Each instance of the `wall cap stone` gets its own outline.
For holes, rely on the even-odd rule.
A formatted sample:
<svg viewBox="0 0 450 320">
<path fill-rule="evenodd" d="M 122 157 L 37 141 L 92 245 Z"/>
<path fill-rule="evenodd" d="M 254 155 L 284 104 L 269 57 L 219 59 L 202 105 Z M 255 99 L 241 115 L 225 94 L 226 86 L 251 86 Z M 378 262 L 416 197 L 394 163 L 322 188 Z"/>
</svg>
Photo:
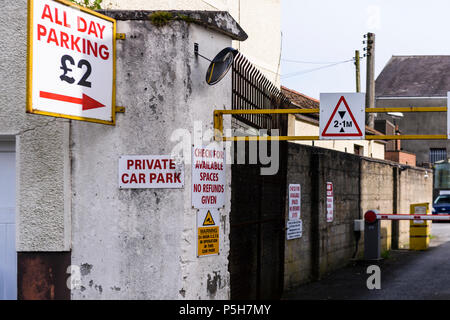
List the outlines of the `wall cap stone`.
<svg viewBox="0 0 450 320">
<path fill-rule="evenodd" d="M 162 10 L 99 10 L 98 12 L 117 20 L 149 20 L 149 16 L 155 13 L 162 12 L 168 12 L 173 15 L 175 20 L 192 22 L 214 30 L 228 36 L 233 40 L 244 41 L 249 37 L 242 28 L 227 11 L 204 11 Z"/>
</svg>

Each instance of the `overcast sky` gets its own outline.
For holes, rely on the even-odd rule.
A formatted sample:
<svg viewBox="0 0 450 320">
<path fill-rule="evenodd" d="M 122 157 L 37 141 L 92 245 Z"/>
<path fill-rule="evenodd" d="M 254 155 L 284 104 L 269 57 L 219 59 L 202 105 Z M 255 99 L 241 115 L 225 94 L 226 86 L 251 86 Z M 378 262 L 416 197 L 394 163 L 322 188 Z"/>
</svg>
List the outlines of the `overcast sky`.
<svg viewBox="0 0 450 320">
<path fill-rule="evenodd" d="M 450 55 L 450 1 L 445 0 L 291 0 L 282 0 L 282 42 L 281 81 L 282 85 L 318 99 L 320 92 L 355 92 L 355 68 L 353 61 L 293 76 L 288 74 L 320 68 L 328 64 L 302 64 L 285 61 L 290 60 L 333 63 L 353 59 L 355 50 L 359 49 L 362 57 L 364 52 L 363 35 L 369 31 L 376 34 L 375 77 L 379 74 L 392 55 Z M 361 62 L 361 90 L 365 93 L 365 58 Z"/>
</svg>

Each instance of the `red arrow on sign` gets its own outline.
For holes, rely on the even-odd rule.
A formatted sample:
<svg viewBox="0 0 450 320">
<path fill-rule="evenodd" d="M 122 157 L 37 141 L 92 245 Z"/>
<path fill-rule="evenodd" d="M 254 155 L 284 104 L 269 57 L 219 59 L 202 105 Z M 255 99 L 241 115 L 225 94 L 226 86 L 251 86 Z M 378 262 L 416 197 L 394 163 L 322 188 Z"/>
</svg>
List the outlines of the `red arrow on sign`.
<svg viewBox="0 0 450 320">
<path fill-rule="evenodd" d="M 79 104 L 83 105 L 82 106 L 82 110 L 86 110 L 98 108 L 106 106 L 96 100 L 88 96 L 83 93 L 81 98 L 72 97 L 53 93 L 48 92 L 40 91 L 40 97 L 43 98 L 55 100 L 72 103 Z"/>
</svg>

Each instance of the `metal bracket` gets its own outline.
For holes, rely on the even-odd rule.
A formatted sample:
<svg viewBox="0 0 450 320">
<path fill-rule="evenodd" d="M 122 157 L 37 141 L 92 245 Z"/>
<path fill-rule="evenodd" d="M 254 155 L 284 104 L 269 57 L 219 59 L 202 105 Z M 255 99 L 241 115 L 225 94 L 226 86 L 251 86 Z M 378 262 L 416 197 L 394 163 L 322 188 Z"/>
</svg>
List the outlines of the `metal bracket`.
<svg viewBox="0 0 450 320">
<path fill-rule="evenodd" d="M 118 113 L 125 113 L 125 107 L 121 106 L 116 106 L 115 108 L 115 112 Z"/>
<path fill-rule="evenodd" d="M 126 38 L 126 34 L 124 33 L 116 33 L 116 40 L 125 40 Z"/>
</svg>

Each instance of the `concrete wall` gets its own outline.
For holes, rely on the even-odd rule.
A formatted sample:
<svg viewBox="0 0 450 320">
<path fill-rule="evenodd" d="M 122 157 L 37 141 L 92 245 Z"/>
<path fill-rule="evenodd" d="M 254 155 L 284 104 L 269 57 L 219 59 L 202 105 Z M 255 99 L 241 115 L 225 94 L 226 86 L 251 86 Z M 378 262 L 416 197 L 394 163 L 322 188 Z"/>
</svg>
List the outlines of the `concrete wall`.
<svg viewBox="0 0 450 320">
<path fill-rule="evenodd" d="M 409 205 L 413 203 L 432 202 L 432 173 L 428 172 L 428 178 L 425 178 L 425 169 L 399 165 L 392 162 L 362 157 L 337 151 L 289 143 L 287 178 L 287 185 L 297 183 L 301 184 L 301 218 L 303 222 L 303 236 L 299 239 L 285 241 L 285 264 L 284 281 L 285 289 L 288 290 L 309 281 L 319 279 L 324 275 L 349 263 L 355 253 L 356 243 L 353 232 L 353 219 L 361 219 L 367 210 L 376 209 L 383 213 L 409 213 Z M 407 248 L 409 244 L 409 221 L 400 222 L 398 227 L 394 226 L 394 231 L 390 221 L 382 221 L 382 252 L 391 249 L 393 241 L 399 248 Z M 334 220 L 330 223 L 326 221 L 326 185 L 328 181 L 334 184 Z M 359 249 L 356 254 L 356 258 L 361 258 L 364 248 L 363 233 L 359 242 Z"/>
<path fill-rule="evenodd" d="M 128 39 L 117 44 L 117 104 L 126 107 L 126 113 L 118 116 L 116 127 L 94 125 L 80 122 L 73 122 L 71 136 L 73 208 L 73 241 L 72 264 L 81 266 L 82 287 L 72 292 L 72 299 L 223 299 L 229 298 L 229 275 L 227 270 L 229 245 L 229 192 L 221 218 L 220 255 L 198 258 L 196 252 L 196 212 L 191 205 L 191 171 L 188 158 L 185 167 L 185 187 L 181 189 L 162 189 L 118 190 L 118 156 L 138 154 L 161 155 L 170 154 L 176 145 L 193 134 L 195 120 L 203 132 L 213 127 L 213 110 L 223 108 L 231 104 L 231 80 L 230 73 L 217 85 L 209 87 L 203 79 L 209 62 L 194 57 L 193 48 L 196 41 L 203 49 L 203 54 L 208 56 L 231 44 L 230 38 L 196 25 L 177 21 L 160 28 L 155 27 L 148 21 L 126 21 L 118 21 L 118 32 L 126 33 Z M 191 143 L 187 143 L 187 153 L 189 157 Z M 228 169 L 227 180 L 230 184 L 231 173 Z"/>
<path fill-rule="evenodd" d="M 16 234 L 18 251 L 70 251 L 70 183 L 69 142 L 69 123 L 65 120 L 35 115 L 26 114 L 27 32 L 27 0 L 5 0 L 2 4 L 2 9 L 0 13 L 0 44 L 2 48 L 0 55 L 0 135 L 15 135 L 17 155 L 17 205 Z"/>
<path fill-rule="evenodd" d="M 167 155 L 195 130 L 205 132 L 213 127 L 213 110 L 231 106 L 231 72 L 216 86 L 208 86 L 204 79 L 209 62 L 194 57 L 194 42 L 200 43 L 203 55 L 211 56 L 233 43 L 229 35 L 240 29 L 229 14 L 223 14 L 215 22 L 219 23 L 212 29 L 176 20 L 161 28 L 156 28 L 148 21 L 119 21 L 117 32 L 126 33 L 128 39 L 117 42 L 117 105 L 126 107 L 126 114 L 118 114 L 117 125 L 111 126 L 26 114 L 27 36 L 27 0 L 14 1 L 6 0 L 0 13 L 0 43 L 3 49 L 0 54 L 0 135 L 16 139 L 17 161 L 17 251 L 25 253 L 18 255 L 19 298 L 26 299 L 41 297 L 66 297 L 66 281 L 69 275 L 64 272 L 70 263 L 81 268 L 81 287 L 72 291 L 72 299 L 225 299 L 229 297 L 229 276 L 227 268 L 229 219 L 229 193 L 221 217 L 220 256 L 196 258 L 196 211 L 191 208 L 191 174 L 189 160 L 185 166 L 185 189 L 143 190 L 118 190 L 118 160 L 120 155 L 135 154 L 152 155 Z M 190 161 L 191 145 L 189 141 L 184 154 Z M 231 174 L 228 169 L 226 181 L 229 185 Z M 225 127 L 230 128 L 230 121 L 225 118 Z M 224 33 L 218 32 L 222 28 L 232 28 Z M 211 141 L 211 133 L 204 140 Z M 55 293 L 55 285 L 62 290 Z"/>
<path fill-rule="evenodd" d="M 277 86 L 280 86 L 281 31 L 281 0 L 157 0 L 153 1 L 141 0 L 103 0 L 102 7 L 106 9 L 139 10 L 198 10 L 221 11 L 228 11 L 232 16 L 243 28 L 250 37 L 244 42 L 233 41 L 233 47 L 238 49 L 271 81 Z"/>
</svg>

